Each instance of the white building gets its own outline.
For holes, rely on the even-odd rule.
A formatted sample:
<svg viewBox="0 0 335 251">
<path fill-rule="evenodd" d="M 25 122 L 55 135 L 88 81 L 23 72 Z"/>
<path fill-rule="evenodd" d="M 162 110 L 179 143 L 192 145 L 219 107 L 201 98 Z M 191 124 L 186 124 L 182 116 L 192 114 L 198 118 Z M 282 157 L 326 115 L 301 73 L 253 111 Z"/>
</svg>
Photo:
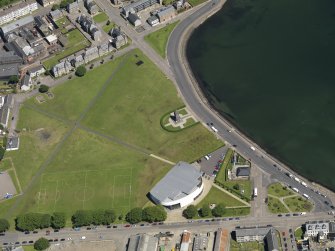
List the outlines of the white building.
<svg viewBox="0 0 335 251">
<path fill-rule="evenodd" d="M 23 91 L 27 91 L 31 90 L 32 86 L 31 76 L 27 74 L 23 77 L 20 88 Z"/>
<path fill-rule="evenodd" d="M 22 2 L 4 11 L 2 10 L 0 13 L 0 25 L 10 22 L 20 17 L 30 14 L 34 11 L 38 9 L 38 6 L 36 1 L 30 0 L 32 1 Z"/>
<path fill-rule="evenodd" d="M 323 221 L 311 221 L 306 223 L 306 235 L 309 237 L 315 237 L 319 235 L 317 234 L 327 235 L 329 232 L 329 222 Z"/>
<path fill-rule="evenodd" d="M 170 209 L 172 209 L 184 207 L 190 204 L 202 193 L 204 186 L 202 180 L 202 173 L 193 166 L 185 162 L 179 162 L 166 174 L 164 178 L 160 180 L 150 192 L 150 197 L 156 204 L 160 204 Z"/>
</svg>

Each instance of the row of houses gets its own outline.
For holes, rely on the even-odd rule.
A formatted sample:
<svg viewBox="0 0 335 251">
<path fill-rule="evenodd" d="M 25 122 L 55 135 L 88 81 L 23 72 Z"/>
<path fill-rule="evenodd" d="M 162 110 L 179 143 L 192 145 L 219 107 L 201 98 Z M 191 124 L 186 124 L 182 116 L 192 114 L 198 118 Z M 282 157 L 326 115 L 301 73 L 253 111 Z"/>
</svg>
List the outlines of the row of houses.
<svg viewBox="0 0 335 251">
<path fill-rule="evenodd" d="M 34 11 L 38 9 L 38 6 L 36 1 L 32 0 L 27 0 L 29 1 L 19 2 L 21 3 L 15 5 L 12 7 L 5 10 L 1 10 L 0 15 L 0 25 L 10 22 L 19 18 L 26 15 L 30 14 Z"/>
<path fill-rule="evenodd" d="M 52 67 L 51 72 L 54 76 L 55 77 L 59 77 L 67 74 L 75 68 L 79 67 L 78 66 L 86 64 L 96 59 L 105 55 L 114 50 L 113 46 L 109 41 L 105 43 L 95 47 L 92 47 L 88 49 L 83 53 L 77 56 L 73 56 L 75 55 L 69 57 L 63 61 Z"/>
<path fill-rule="evenodd" d="M 87 10 L 89 14 L 94 15 L 98 13 L 100 9 L 99 8 L 93 0 L 84 0 L 86 1 L 80 0 L 76 0 L 73 2 L 68 4 L 66 8 L 67 12 L 71 14 L 76 13 L 83 9 L 85 7 Z"/>
<path fill-rule="evenodd" d="M 102 35 L 101 31 L 98 28 L 93 22 L 93 20 L 89 17 L 85 15 L 82 15 L 77 18 L 77 22 L 81 25 L 82 29 L 86 32 L 91 36 L 93 40 L 98 41 L 99 41 Z"/>
</svg>

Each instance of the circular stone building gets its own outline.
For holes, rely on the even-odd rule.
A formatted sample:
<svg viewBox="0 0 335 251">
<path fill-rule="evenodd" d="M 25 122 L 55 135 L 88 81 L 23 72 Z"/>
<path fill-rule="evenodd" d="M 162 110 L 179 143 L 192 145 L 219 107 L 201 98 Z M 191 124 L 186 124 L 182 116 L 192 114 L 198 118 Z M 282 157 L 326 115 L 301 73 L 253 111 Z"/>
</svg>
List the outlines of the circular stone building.
<svg viewBox="0 0 335 251">
<path fill-rule="evenodd" d="M 193 166 L 185 162 L 179 162 L 154 186 L 150 192 L 150 197 L 156 204 L 160 204 L 170 209 L 174 209 L 184 207 L 192 203 L 195 199 L 199 197 L 203 190 L 202 173 Z"/>
</svg>

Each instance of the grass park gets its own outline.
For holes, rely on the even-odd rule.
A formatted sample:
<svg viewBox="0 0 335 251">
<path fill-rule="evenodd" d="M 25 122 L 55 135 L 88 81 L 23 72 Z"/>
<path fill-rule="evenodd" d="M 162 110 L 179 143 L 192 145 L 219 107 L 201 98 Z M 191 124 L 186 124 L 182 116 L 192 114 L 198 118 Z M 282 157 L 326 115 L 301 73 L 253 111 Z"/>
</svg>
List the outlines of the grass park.
<svg viewBox="0 0 335 251">
<path fill-rule="evenodd" d="M 164 27 L 154 32 L 149 34 L 144 38 L 146 42 L 150 44 L 158 54 L 162 56 L 164 58 L 166 58 L 166 49 L 168 40 L 171 33 L 176 26 L 179 22 L 180 21 L 176 21 L 176 22 L 169 24 L 168 24 Z"/>
<path fill-rule="evenodd" d="M 107 21 L 109 19 L 106 13 L 104 12 L 100 12 L 100 13 L 94 16 L 93 19 L 96 23 L 101 23 Z"/>
<path fill-rule="evenodd" d="M 0 217 L 12 218 L 24 212 L 52 213 L 56 211 L 65 212 L 68 216 L 78 209 L 112 208 L 123 214 L 135 206 L 144 206 L 148 201 L 146 195 L 154 184 L 167 173 L 172 165 L 163 159 L 172 162 L 194 160 L 224 145 L 200 124 L 177 133 L 169 133 L 160 127 L 160 117 L 167 112 L 183 105 L 172 82 L 166 78 L 154 64 L 137 49 L 91 70 L 82 78 L 75 77 L 65 83 L 51 89 L 55 97 L 39 104 L 33 97 L 21 107 L 19 124 L 17 128 L 20 132 L 20 150 L 9 152 L 5 156 L 13 161 L 24 194 L 15 198 L 0 203 Z M 6 162 L 0 162 L 0 169 L 9 164 Z M 142 66 L 135 65 L 139 60 L 143 61 Z M 158 155 L 163 161 L 156 158 L 150 154 Z"/>
<path fill-rule="evenodd" d="M 270 212 L 276 214 L 280 213 L 299 212 L 310 212 L 313 208 L 313 204 L 289 188 L 285 186 L 278 182 L 271 184 L 268 188 L 268 208 Z"/>
<path fill-rule="evenodd" d="M 75 53 L 79 51 L 84 49 L 90 45 L 90 41 L 88 41 L 85 37 L 78 29 L 74 29 L 64 34 L 67 38 L 67 43 L 64 49 L 51 56 L 51 58 L 43 62 L 43 64 L 46 69 L 50 69 L 62 59 Z"/>
</svg>

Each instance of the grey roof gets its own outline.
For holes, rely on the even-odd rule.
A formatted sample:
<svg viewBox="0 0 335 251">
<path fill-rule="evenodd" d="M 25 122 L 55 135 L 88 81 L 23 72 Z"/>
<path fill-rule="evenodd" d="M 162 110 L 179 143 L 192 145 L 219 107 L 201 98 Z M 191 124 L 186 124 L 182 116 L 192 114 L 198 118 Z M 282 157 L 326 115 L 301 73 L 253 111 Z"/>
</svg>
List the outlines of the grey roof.
<svg viewBox="0 0 335 251">
<path fill-rule="evenodd" d="M 154 15 L 152 16 L 150 16 L 147 20 L 148 22 L 152 22 L 159 19 L 158 18 L 158 17 Z"/>
<path fill-rule="evenodd" d="M 170 6 L 166 7 L 166 8 L 162 10 L 157 13 L 157 16 L 160 18 L 166 15 L 170 15 L 171 13 L 175 13 L 175 8 L 173 6 Z"/>
<path fill-rule="evenodd" d="M 60 18 L 63 14 L 62 13 L 59 9 L 57 9 L 55 10 L 50 12 L 50 16 L 54 19 Z"/>
<path fill-rule="evenodd" d="M 251 227 L 249 228 L 239 228 L 235 229 L 236 237 L 253 236 L 264 236 L 264 238 L 269 231 L 271 229 L 268 227 Z"/>
<path fill-rule="evenodd" d="M 19 148 L 19 138 L 17 137 L 10 137 L 12 138 L 8 138 L 7 145 L 6 144 L 6 149 L 9 150 Z"/>
<path fill-rule="evenodd" d="M 152 251 L 157 249 L 158 243 L 158 238 L 156 237 L 145 234 L 140 234 L 142 235 L 131 236 L 129 239 L 127 251 Z"/>
<path fill-rule="evenodd" d="M 34 22 L 34 18 L 31 16 L 27 16 L 23 18 L 15 21 L 6 25 L 2 26 L 1 29 L 3 33 L 3 34 L 7 34 L 7 33 L 19 28 L 20 27 L 27 25 Z"/>
<path fill-rule="evenodd" d="M 8 78 L 12 76 L 17 76 L 19 73 L 19 65 L 18 63 L 15 63 L 11 64 L 0 64 L 0 79 L 3 79 Z"/>
<path fill-rule="evenodd" d="M 129 22 L 133 23 L 133 24 L 138 20 L 140 20 L 139 16 L 137 14 L 129 13 L 128 18 Z"/>
<path fill-rule="evenodd" d="M 307 232 L 312 231 L 321 231 L 326 232 L 324 231 L 329 231 L 329 222 L 325 221 L 310 221 L 312 222 L 307 222 L 306 225 L 306 230 Z"/>
<path fill-rule="evenodd" d="M 278 239 L 276 235 L 276 232 L 274 228 L 270 228 L 270 230 L 267 234 L 265 238 L 266 240 L 267 246 L 267 250 L 270 251 L 279 251 L 279 248 Z"/>
<path fill-rule="evenodd" d="M 200 251 L 207 250 L 208 244 L 208 237 L 203 235 L 199 235 L 195 236 L 193 243 L 193 246 L 192 251 Z"/>
<path fill-rule="evenodd" d="M 124 7 L 123 10 L 125 13 L 130 11 L 135 10 L 137 11 L 137 7 L 142 5 L 146 7 L 152 6 L 153 4 L 159 2 L 156 0 L 140 0 L 135 2 L 134 2 Z"/>
<path fill-rule="evenodd" d="M 197 187 L 197 186 L 201 180 L 201 172 L 199 171 L 193 166 L 185 162 L 179 162 L 160 180 L 150 192 L 152 196 L 161 202 L 172 201 L 183 197 L 193 192 Z"/>
<path fill-rule="evenodd" d="M 236 175 L 239 176 L 250 176 L 250 167 L 238 167 L 236 171 Z"/>
<path fill-rule="evenodd" d="M 43 69 L 44 68 L 43 65 L 41 65 L 34 67 L 30 68 L 27 72 L 29 73 L 27 74 L 31 74 L 39 71 Z"/>
<path fill-rule="evenodd" d="M 335 222 L 330 222 L 329 225 L 329 233 L 335 233 Z"/>
<path fill-rule="evenodd" d="M 22 81 L 22 85 L 20 86 L 29 86 L 30 77 L 31 76 L 26 74 L 23 79 Z"/>
<path fill-rule="evenodd" d="M 17 63 L 21 63 L 23 62 L 22 58 L 17 55 L 12 51 L 7 51 L 9 52 L 4 51 L 0 51 L 0 64 L 4 64 Z"/>
</svg>

